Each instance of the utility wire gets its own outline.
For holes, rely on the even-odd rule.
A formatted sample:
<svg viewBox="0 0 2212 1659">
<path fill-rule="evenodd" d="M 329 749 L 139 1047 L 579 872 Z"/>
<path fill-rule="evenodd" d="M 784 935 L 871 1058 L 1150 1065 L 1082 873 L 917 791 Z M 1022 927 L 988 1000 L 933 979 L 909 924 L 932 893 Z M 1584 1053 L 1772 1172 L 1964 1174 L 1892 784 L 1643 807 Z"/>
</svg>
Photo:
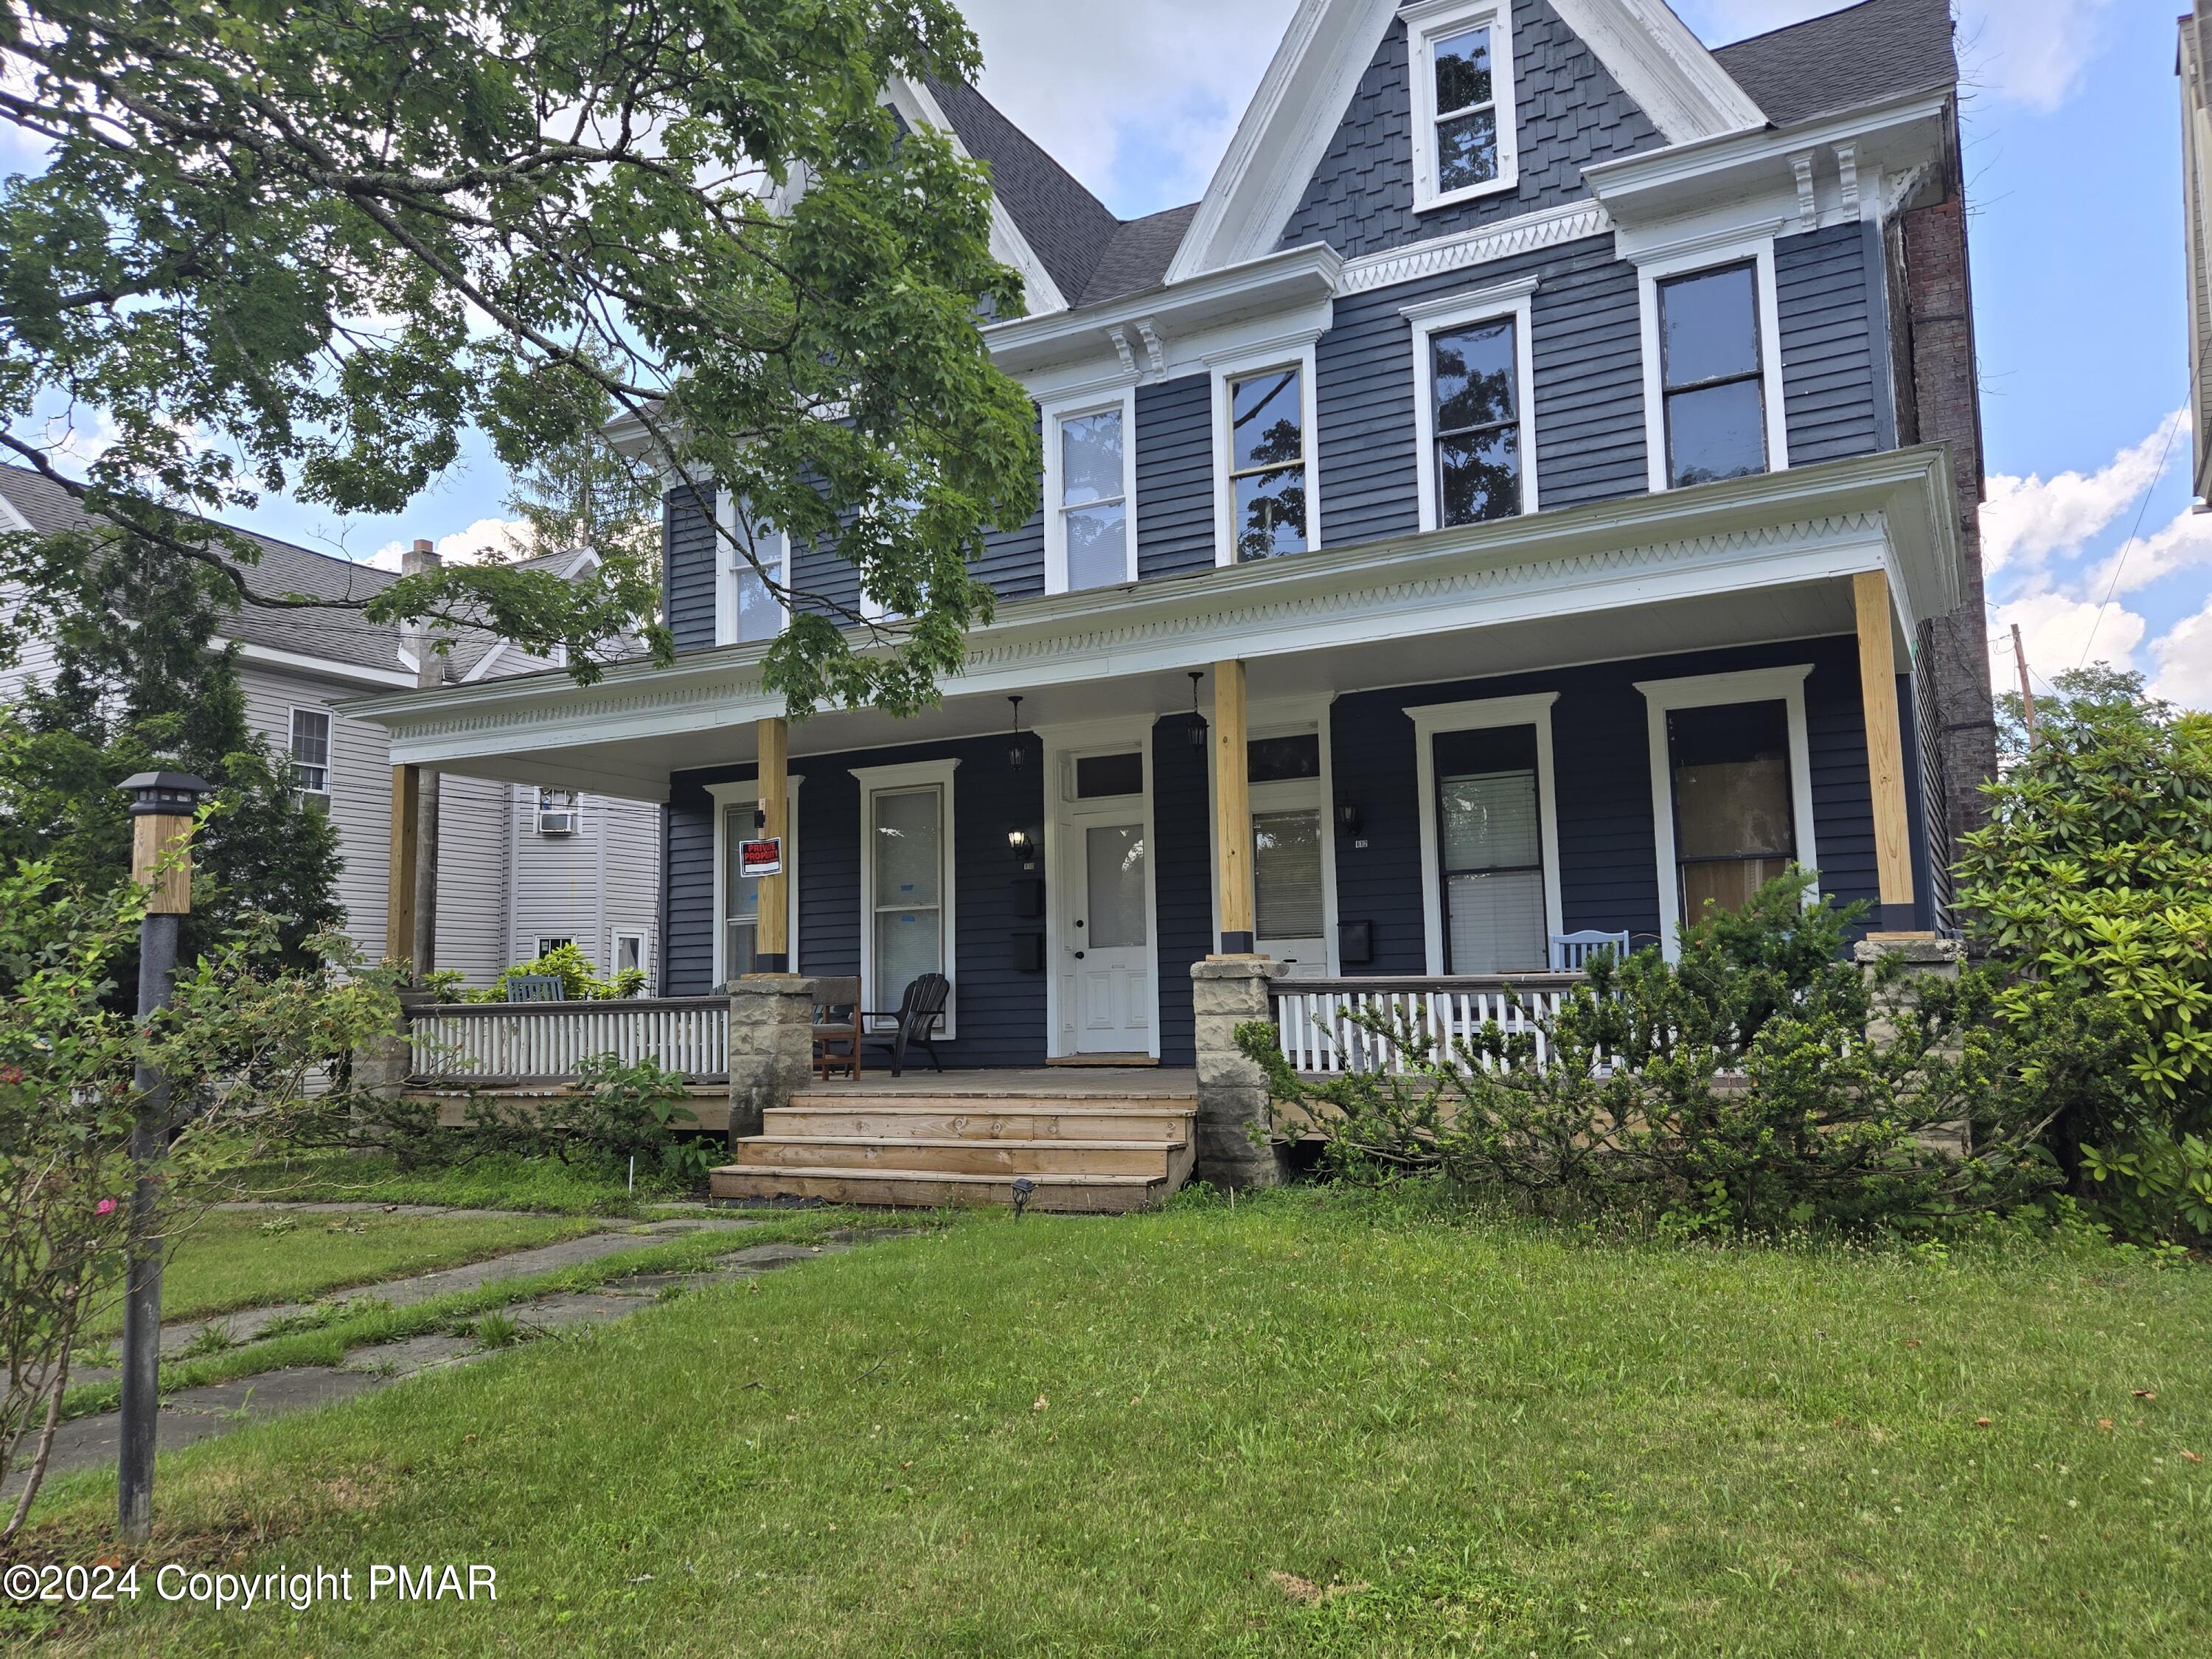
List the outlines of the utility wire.
<svg viewBox="0 0 2212 1659">
<path fill-rule="evenodd" d="M 2140 531 L 2151 498 L 2166 470 L 2173 443 L 2184 422 L 2179 412 L 2170 424 L 2158 468 L 2144 491 L 2130 538 L 2121 549 L 2111 583 L 2087 635 L 2077 670 L 2085 667 L 2099 629 L 2115 594 L 2129 556 L 2140 536 Z"/>
</svg>

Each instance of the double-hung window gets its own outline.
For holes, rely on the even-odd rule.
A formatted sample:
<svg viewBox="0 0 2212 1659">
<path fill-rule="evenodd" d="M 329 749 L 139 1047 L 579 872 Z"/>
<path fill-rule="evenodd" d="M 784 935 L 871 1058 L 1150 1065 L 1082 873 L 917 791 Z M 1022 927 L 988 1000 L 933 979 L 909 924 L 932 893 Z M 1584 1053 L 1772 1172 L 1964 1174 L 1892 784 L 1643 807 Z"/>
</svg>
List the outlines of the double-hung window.
<svg viewBox="0 0 2212 1659">
<path fill-rule="evenodd" d="M 1669 487 L 1680 487 L 1764 472 L 1768 465 L 1765 440 L 1766 411 L 1755 264 L 1747 262 L 1660 282 L 1658 297 Z"/>
<path fill-rule="evenodd" d="M 295 708 L 291 713 L 289 745 L 293 784 L 295 792 L 313 803 L 327 806 L 331 799 L 331 717 L 328 710 Z"/>
<path fill-rule="evenodd" d="M 1422 880 L 1429 973 L 1491 975 L 1542 969 L 1548 966 L 1550 934 L 1561 930 L 1562 898 L 1552 729 L 1553 693 L 1406 708 L 1413 726 L 1418 786 L 1421 800 Z"/>
<path fill-rule="evenodd" d="M 1431 0 L 1405 9 L 1413 104 L 1416 211 L 1512 189 L 1518 182 L 1514 112 L 1510 0 Z"/>
<path fill-rule="evenodd" d="M 865 1005 L 870 1011 L 895 1011 L 913 982 L 925 974 L 942 974 L 957 985 L 954 793 L 955 760 L 853 769 L 861 790 L 861 963 Z M 955 1000 L 949 998 L 940 1036 L 955 1036 Z"/>
<path fill-rule="evenodd" d="M 763 643 L 776 639 L 787 623 L 786 606 L 775 586 L 788 591 L 792 580 L 790 538 L 740 512 L 726 491 L 718 502 L 717 562 L 718 643 Z"/>
<path fill-rule="evenodd" d="M 1243 562 L 1306 550 L 1309 546 L 1304 366 L 1293 364 L 1230 380 L 1231 481 L 1237 561 Z"/>
<path fill-rule="evenodd" d="M 1402 308 L 1413 331 L 1419 453 L 1419 526 L 1425 532 L 1534 512 L 1538 507 L 1533 409 L 1532 299 L 1537 281 L 1526 277 L 1473 293 L 1447 295 Z"/>
<path fill-rule="evenodd" d="M 1051 422 L 1047 458 L 1048 502 L 1048 590 L 1066 592 L 1121 584 L 1135 580 L 1133 504 L 1133 395 L 1118 394 L 1104 405 L 1059 411 Z"/>
</svg>

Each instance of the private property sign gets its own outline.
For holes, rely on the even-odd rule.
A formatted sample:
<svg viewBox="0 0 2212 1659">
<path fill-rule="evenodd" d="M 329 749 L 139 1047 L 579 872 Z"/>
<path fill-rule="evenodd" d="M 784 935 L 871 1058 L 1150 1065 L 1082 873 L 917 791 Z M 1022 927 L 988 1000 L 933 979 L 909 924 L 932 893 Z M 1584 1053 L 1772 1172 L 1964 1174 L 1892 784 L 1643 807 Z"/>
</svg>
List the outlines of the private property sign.
<svg viewBox="0 0 2212 1659">
<path fill-rule="evenodd" d="M 783 872 L 782 848 L 780 837 L 742 842 L 739 848 L 740 875 L 745 878 L 776 877 Z"/>
</svg>

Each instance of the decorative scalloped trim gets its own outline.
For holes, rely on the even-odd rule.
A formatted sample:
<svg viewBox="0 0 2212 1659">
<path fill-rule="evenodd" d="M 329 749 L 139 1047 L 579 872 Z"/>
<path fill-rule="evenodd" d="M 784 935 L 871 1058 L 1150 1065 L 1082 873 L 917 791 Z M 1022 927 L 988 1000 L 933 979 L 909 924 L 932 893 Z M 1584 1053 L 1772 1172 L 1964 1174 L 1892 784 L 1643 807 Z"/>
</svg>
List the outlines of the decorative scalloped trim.
<svg viewBox="0 0 2212 1659">
<path fill-rule="evenodd" d="M 1340 296 L 1370 291 L 1613 233 L 1614 227 L 1611 214 L 1595 202 L 1581 202 L 1381 253 L 1367 255 L 1346 262 L 1337 287 Z"/>
</svg>

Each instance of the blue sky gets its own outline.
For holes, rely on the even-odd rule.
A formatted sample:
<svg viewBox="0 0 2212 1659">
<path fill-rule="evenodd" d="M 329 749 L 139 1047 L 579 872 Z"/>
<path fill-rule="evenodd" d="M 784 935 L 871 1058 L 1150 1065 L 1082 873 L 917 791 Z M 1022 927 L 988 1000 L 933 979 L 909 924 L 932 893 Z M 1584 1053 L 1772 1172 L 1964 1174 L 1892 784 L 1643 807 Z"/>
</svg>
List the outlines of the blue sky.
<svg viewBox="0 0 2212 1659">
<path fill-rule="evenodd" d="M 1993 637 L 2019 622 L 2039 678 L 2091 656 L 2142 668 L 2168 696 L 2212 707 L 2212 518 L 2188 513 L 2189 431 L 2174 428 L 2187 395 L 2173 5 L 2136 0 L 1960 0 L 1967 163 L 1990 503 L 1984 516 Z M 1200 193 L 1291 12 L 1296 0 L 1123 0 L 1111 7 L 1045 0 L 968 0 L 988 59 L 984 90 L 1124 216 L 1192 201 Z M 341 524 L 325 514 L 273 500 L 253 517 L 257 528 L 363 559 L 425 535 L 461 552 L 502 533 L 504 475 L 475 443 L 465 462 L 403 514 Z M 1684 20 L 1713 45 L 1838 8 L 1829 0 L 1676 0 Z M 27 160 L 13 143 L 0 146 L 0 166 Z"/>
</svg>

